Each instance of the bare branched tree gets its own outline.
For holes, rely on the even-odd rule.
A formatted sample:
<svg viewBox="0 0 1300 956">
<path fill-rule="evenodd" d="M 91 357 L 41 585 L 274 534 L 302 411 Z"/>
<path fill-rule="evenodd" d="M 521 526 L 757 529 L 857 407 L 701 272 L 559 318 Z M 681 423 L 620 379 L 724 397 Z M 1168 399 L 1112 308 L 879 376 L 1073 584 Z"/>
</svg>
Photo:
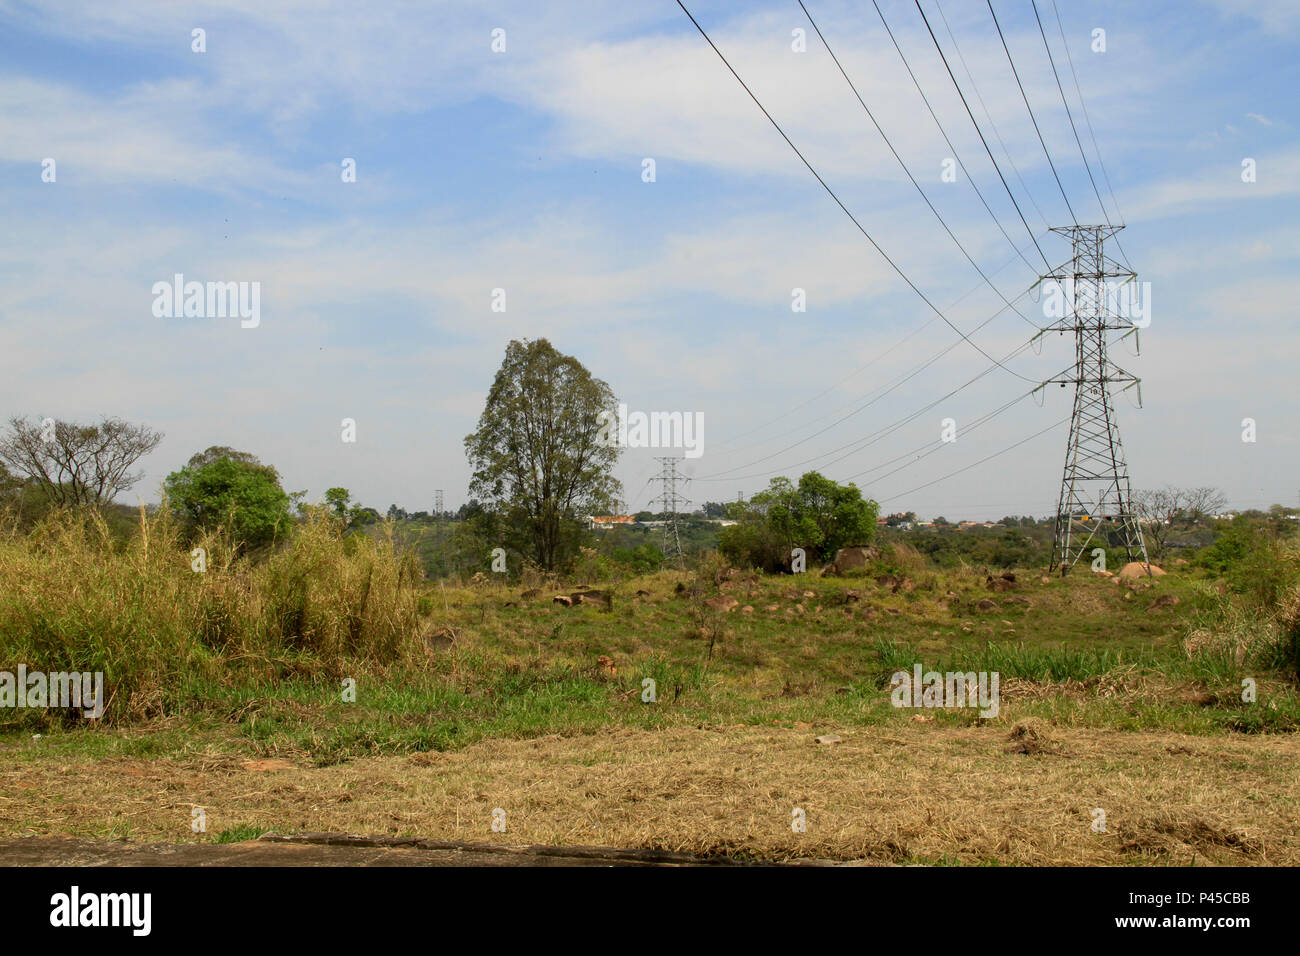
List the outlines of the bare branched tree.
<svg viewBox="0 0 1300 956">
<path fill-rule="evenodd" d="M 47 419 L 33 423 L 24 418 L 10 419 L 8 433 L 0 437 L 0 464 L 20 478 L 36 486 L 56 505 L 101 505 L 112 501 L 115 496 L 133 486 L 142 476 L 142 472 L 131 473 L 130 469 L 161 442 L 163 435 L 143 425 L 137 425 L 115 418 L 105 418 L 96 426 Z"/>
<path fill-rule="evenodd" d="M 1192 524 L 1197 524 L 1209 517 L 1223 513 L 1227 507 L 1228 501 L 1227 496 L 1219 489 L 1206 486 L 1184 490 L 1185 502 L 1184 510 L 1185 514 L 1185 520 Z"/>
<path fill-rule="evenodd" d="M 1142 523 L 1144 536 L 1153 555 L 1162 555 L 1165 551 L 1169 534 L 1177 529 L 1191 527 L 1207 518 L 1223 511 L 1227 504 L 1227 499 L 1223 492 L 1213 487 L 1178 488 L 1168 486 L 1162 489 L 1137 490 L 1133 496 L 1134 509 Z"/>
</svg>

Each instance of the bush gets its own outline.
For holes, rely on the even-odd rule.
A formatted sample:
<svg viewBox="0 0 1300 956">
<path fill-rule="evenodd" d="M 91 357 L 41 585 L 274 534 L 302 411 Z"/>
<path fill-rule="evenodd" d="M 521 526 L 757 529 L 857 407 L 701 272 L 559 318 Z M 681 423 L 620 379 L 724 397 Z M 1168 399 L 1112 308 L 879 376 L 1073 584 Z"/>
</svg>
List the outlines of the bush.
<svg viewBox="0 0 1300 956">
<path fill-rule="evenodd" d="M 616 549 L 613 553 L 613 559 L 624 565 L 635 575 L 653 573 L 662 567 L 666 559 L 664 553 L 656 546 L 649 544 L 643 544 L 633 548 Z"/>
<path fill-rule="evenodd" d="M 719 533 L 719 551 L 738 567 L 761 570 L 768 573 L 775 573 L 789 568 L 790 555 L 781 536 L 764 522 L 756 520 L 742 520 L 736 524 L 722 528 Z"/>
</svg>

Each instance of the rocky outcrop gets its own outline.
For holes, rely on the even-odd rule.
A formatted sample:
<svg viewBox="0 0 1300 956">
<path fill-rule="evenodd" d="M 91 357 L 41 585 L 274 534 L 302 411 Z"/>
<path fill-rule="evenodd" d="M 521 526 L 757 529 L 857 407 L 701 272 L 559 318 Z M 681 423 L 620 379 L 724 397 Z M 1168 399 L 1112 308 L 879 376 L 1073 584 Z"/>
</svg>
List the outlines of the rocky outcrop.
<svg viewBox="0 0 1300 956">
<path fill-rule="evenodd" d="M 838 575 L 850 570 L 866 567 L 879 558 L 880 553 L 878 549 L 873 546 L 852 546 L 838 549 L 834 561 L 823 570 L 822 575 Z"/>
</svg>

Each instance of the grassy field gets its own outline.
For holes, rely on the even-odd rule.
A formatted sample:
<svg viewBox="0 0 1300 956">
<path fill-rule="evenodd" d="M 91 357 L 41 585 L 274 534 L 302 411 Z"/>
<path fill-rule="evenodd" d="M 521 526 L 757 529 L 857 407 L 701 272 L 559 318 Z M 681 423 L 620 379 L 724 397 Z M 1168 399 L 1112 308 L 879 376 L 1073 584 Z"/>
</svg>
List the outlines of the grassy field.
<svg viewBox="0 0 1300 956">
<path fill-rule="evenodd" d="M 1041 571 L 934 570 L 903 547 L 855 577 L 761 576 L 706 559 L 697 568 L 614 581 L 423 583 L 382 539 L 354 541 L 318 527 L 266 565 L 219 562 L 197 575 L 165 527 L 107 552 L 92 528 L 59 526 L 35 537 L 0 540 L 0 625 L 6 661 L 58 669 L 104 667 L 112 699 L 102 722 L 31 711 L 0 711 L 0 833 L 229 841 L 265 830 L 337 830 L 444 838 L 627 845 L 755 855 L 959 863 L 1138 862 L 1300 863 L 1294 820 L 1300 696 L 1279 622 L 1243 617 L 1207 572 L 1176 565 L 1160 578 L 1123 581 L 1082 572 L 1048 579 Z M 890 705 L 889 675 L 921 663 L 930 670 L 1000 673 L 1000 713 L 987 720 L 970 708 L 906 709 Z M 57 574 L 69 554 L 100 563 L 80 581 Z M 554 602 L 589 585 L 599 592 L 570 607 Z M 206 833 L 189 828 L 195 806 L 209 814 Z M 503 834 L 489 829 L 495 808 L 511 821 Z M 791 830 L 793 808 L 806 812 L 807 832 Z M 1107 831 L 1093 831 L 1094 809 L 1106 811 Z M 655 701 L 643 700 L 646 677 L 654 681 Z M 1242 700 L 1248 677 L 1257 699 Z"/>
</svg>

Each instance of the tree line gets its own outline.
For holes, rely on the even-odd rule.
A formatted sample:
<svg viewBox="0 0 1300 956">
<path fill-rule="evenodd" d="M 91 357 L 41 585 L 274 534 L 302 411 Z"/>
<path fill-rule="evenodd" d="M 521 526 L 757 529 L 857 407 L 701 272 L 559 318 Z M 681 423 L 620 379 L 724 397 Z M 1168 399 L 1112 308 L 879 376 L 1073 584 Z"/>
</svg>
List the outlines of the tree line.
<svg viewBox="0 0 1300 956">
<path fill-rule="evenodd" d="M 504 550 L 508 567 L 556 571 L 571 566 L 594 541 L 586 517 L 613 512 L 623 490 L 612 474 L 622 449 L 602 439 L 601 415 L 616 406 L 615 392 L 574 357 L 560 352 L 547 339 L 511 341 L 491 385 L 476 429 L 463 440 L 471 470 L 470 501 L 456 512 L 454 526 L 436 538 L 461 567 L 487 563 L 488 555 Z M 95 424 L 13 418 L 0 439 L 0 497 L 29 521 L 51 508 L 105 507 L 140 481 L 139 461 L 158 447 L 164 435 L 147 426 L 107 417 Z M 286 491 L 278 471 L 252 454 L 227 446 L 212 446 L 197 453 L 162 482 L 165 506 L 194 531 L 226 530 L 249 554 L 272 547 L 289 534 L 297 518 L 320 512 L 340 521 L 347 531 L 360 531 L 385 519 L 401 521 L 413 517 L 393 504 L 384 515 L 353 500 L 347 488 L 330 487 L 317 505 L 306 502 L 306 491 Z M 856 488 L 810 470 L 795 481 L 781 476 L 747 501 L 705 504 L 704 516 L 731 519 L 734 524 L 704 533 L 733 564 L 773 571 L 788 569 L 797 548 L 809 563 L 830 561 L 841 546 L 870 544 L 877 535 L 878 505 Z M 1166 488 L 1133 496 L 1153 558 L 1226 507 L 1226 497 L 1215 488 Z M 1033 518 L 1007 518 L 996 558 L 1033 560 L 1044 545 Z M 943 533 L 949 523 L 936 518 L 934 542 L 917 537 L 918 546 L 942 562 L 942 551 L 967 545 Z M 639 566 L 658 566 L 663 553 L 645 539 L 627 543 L 625 559 Z M 914 512 L 888 516 L 887 533 L 912 527 Z"/>
</svg>

